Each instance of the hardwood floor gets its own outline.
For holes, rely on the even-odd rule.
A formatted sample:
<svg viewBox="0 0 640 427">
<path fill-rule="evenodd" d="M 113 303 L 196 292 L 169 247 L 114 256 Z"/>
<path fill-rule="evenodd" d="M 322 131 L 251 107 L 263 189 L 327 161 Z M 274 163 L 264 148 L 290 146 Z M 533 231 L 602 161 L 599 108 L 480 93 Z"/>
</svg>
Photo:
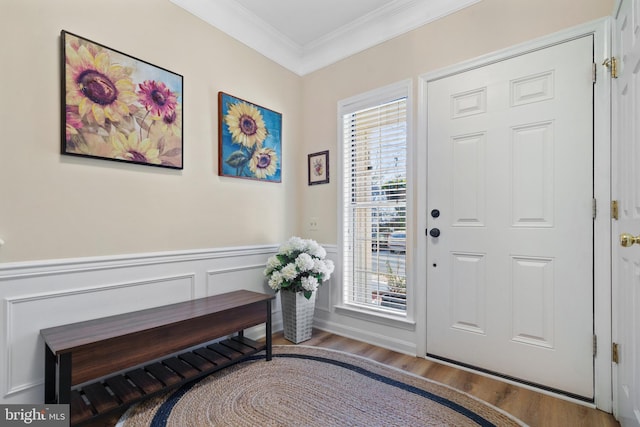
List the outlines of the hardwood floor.
<svg viewBox="0 0 640 427">
<path fill-rule="evenodd" d="M 446 384 L 475 396 L 515 416 L 532 427 L 619 427 L 619 423 L 610 414 L 578 404 L 556 398 L 484 376 L 475 374 L 421 358 L 413 357 L 351 339 L 314 329 L 313 337 L 302 344 L 333 349 L 355 354 Z M 289 341 L 285 340 L 281 332 L 273 335 L 273 345 L 293 345 Z"/>
</svg>

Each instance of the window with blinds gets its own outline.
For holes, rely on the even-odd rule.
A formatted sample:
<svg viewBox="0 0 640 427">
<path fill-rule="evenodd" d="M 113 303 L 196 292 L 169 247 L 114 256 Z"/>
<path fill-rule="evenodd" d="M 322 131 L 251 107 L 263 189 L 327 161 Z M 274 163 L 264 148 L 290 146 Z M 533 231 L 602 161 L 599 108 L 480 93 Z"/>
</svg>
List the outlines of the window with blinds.
<svg viewBox="0 0 640 427">
<path fill-rule="evenodd" d="M 387 95 L 387 99 L 371 98 L 369 104 L 360 102 L 341 108 L 342 120 L 342 233 L 344 280 L 343 287 L 345 304 L 405 314 L 407 305 L 406 249 L 407 199 L 406 195 L 407 167 L 407 95 L 398 97 L 396 92 Z"/>
</svg>

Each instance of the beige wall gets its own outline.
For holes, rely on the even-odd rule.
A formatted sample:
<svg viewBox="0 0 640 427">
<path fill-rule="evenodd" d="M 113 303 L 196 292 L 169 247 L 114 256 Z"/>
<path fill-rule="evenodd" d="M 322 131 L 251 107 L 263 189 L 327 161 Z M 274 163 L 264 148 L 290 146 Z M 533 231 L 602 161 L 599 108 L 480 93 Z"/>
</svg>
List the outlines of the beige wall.
<svg viewBox="0 0 640 427">
<path fill-rule="evenodd" d="M 0 91 L 4 102 L 0 103 L 0 237 L 7 243 L 0 248 L 0 263 L 6 262 L 277 243 L 295 233 L 327 243 L 336 243 L 337 215 L 336 101 L 409 77 L 416 88 L 418 75 L 610 14 L 615 0 L 484 0 L 476 5 L 301 78 L 274 63 L 165 0 L 112 0 L 104 3 L 91 0 L 0 0 Z M 60 155 L 60 53 L 59 32 L 63 29 L 184 75 L 184 170 L 177 171 Z M 283 113 L 283 183 L 277 184 L 217 177 L 217 92 L 221 90 Z M 330 184 L 307 187 L 307 154 L 330 149 Z M 313 233 L 306 228 L 309 217 L 317 217 L 319 230 Z"/>
<path fill-rule="evenodd" d="M 0 91 L 4 100 L 0 105 L 0 237 L 7 243 L 0 248 L 0 262 L 18 261 L 277 243 L 296 230 L 295 196 L 299 172 L 296 163 L 301 147 L 301 78 L 227 36 L 166 0 L 0 0 Z M 184 170 L 180 171 L 60 155 L 60 33 L 62 29 L 90 39 L 175 72 L 184 76 Z M 279 184 L 217 177 L 217 94 L 223 91 L 283 113 L 283 182 Z"/>
<path fill-rule="evenodd" d="M 417 78 L 422 74 L 464 61 L 609 15 L 613 11 L 614 0 L 483 0 L 473 6 L 434 22 L 304 77 L 303 81 L 304 123 L 305 146 L 308 152 L 330 149 L 330 165 L 337 165 L 336 127 L 337 101 L 404 79 L 413 79 L 415 98 L 417 104 Z M 337 239 L 337 167 L 331 167 L 330 185 L 303 187 L 300 197 L 301 215 L 301 225 L 304 229 L 310 217 L 318 217 L 318 232 L 300 231 L 326 243 L 335 243 Z M 424 163 L 426 159 L 418 159 L 418 167 Z"/>
</svg>

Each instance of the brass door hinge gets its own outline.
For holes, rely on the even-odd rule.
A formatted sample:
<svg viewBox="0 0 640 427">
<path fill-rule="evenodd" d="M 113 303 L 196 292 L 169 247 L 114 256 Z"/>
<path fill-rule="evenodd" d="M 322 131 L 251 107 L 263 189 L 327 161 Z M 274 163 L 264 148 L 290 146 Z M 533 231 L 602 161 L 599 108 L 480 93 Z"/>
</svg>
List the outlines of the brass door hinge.
<svg viewBox="0 0 640 427">
<path fill-rule="evenodd" d="M 619 362 L 619 345 L 616 343 L 612 343 L 612 362 L 618 364 Z"/>
<path fill-rule="evenodd" d="M 616 57 L 612 57 L 607 59 L 602 63 L 605 67 L 609 68 L 611 75 L 612 78 L 618 78 L 618 66 Z"/>
<path fill-rule="evenodd" d="M 612 200 L 611 203 L 611 218 L 615 220 L 618 220 L 619 218 L 619 204 L 617 200 Z"/>
</svg>

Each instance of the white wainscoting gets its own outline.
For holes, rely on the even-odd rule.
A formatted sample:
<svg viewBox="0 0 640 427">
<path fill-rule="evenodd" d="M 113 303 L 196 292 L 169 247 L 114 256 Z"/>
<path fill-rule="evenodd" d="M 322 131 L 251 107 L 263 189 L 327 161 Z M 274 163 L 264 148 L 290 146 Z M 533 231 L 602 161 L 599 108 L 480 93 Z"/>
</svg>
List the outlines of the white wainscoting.
<svg viewBox="0 0 640 427">
<path fill-rule="evenodd" d="M 44 344 L 38 332 L 45 328 L 169 304 L 241 289 L 271 293 L 263 274 L 266 261 L 278 248 L 274 245 L 131 255 L 0 264 L 0 403 L 39 403 L 43 402 Z M 317 301 L 318 310 L 331 311 L 327 295 L 329 286 L 323 286 Z M 273 307 L 273 331 L 282 330 L 279 297 Z M 246 332 L 249 337 L 260 338 L 264 336 L 264 325 Z M 327 247 L 330 258 L 336 258 L 336 249 Z"/>
</svg>

